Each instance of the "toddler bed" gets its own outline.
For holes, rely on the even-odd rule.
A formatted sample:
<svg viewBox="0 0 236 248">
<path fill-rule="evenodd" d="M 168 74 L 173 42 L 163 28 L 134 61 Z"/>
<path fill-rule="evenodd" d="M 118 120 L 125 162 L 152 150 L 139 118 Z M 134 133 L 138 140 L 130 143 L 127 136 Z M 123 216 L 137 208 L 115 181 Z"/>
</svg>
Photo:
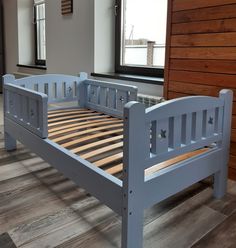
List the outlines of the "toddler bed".
<svg viewBox="0 0 236 248">
<path fill-rule="evenodd" d="M 145 109 L 144 105 L 135 101 L 137 97 L 137 89 L 133 87 L 87 79 L 86 73 L 81 73 L 78 77 L 63 75 L 46 75 L 34 76 L 16 80 L 13 75 L 4 75 L 4 120 L 5 146 L 8 151 L 16 149 L 16 140 L 20 141 L 69 178 L 116 212 L 122 217 L 122 248 L 137 248 L 142 247 L 143 231 L 143 210 L 163 200 L 210 175 L 214 175 L 214 196 L 220 198 L 225 194 L 227 178 L 227 166 L 229 155 L 232 103 L 232 90 L 221 90 L 219 98 L 200 96 L 187 97 L 164 102 L 152 107 Z M 64 103 L 63 107 L 54 107 L 59 103 Z M 68 102 L 74 103 L 69 107 Z"/>
</svg>

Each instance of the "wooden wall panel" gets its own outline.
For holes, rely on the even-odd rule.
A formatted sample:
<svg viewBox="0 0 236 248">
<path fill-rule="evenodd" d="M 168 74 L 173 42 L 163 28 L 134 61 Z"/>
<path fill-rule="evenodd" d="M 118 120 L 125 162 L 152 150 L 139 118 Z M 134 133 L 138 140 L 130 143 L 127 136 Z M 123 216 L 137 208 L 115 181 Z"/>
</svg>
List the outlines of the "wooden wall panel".
<svg viewBox="0 0 236 248">
<path fill-rule="evenodd" d="M 233 114 L 232 121 L 231 142 L 229 170 L 229 177 L 236 180 L 236 0 L 169 0 L 167 40 L 167 46 L 165 74 L 165 98 L 170 99 L 191 95 L 201 95 L 218 96 L 220 90 L 224 88 L 231 88 L 234 92 Z"/>
</svg>

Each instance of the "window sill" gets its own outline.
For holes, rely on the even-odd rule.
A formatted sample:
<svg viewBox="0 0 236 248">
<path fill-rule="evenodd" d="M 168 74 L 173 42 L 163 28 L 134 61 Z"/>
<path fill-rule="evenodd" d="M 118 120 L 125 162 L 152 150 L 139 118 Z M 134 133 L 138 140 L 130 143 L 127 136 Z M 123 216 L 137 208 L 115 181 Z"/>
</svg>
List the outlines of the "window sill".
<svg viewBox="0 0 236 248">
<path fill-rule="evenodd" d="M 163 85 L 164 83 L 164 78 L 154 77 L 145 76 L 133 75 L 126 74 L 114 73 L 91 73 L 91 76 L 96 77 L 100 77 L 114 79 L 120 80 L 131 81 L 143 83 L 145 83 L 159 85 Z"/>
<path fill-rule="evenodd" d="M 47 70 L 47 67 L 42 65 L 27 65 L 17 64 L 18 67 L 27 68 L 36 69 L 43 70 Z"/>
</svg>

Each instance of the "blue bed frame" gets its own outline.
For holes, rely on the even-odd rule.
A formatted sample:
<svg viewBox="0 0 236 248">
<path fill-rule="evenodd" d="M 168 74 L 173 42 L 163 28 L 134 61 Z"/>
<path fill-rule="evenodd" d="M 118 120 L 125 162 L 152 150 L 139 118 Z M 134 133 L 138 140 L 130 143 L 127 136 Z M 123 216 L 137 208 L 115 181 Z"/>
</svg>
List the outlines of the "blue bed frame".
<svg viewBox="0 0 236 248">
<path fill-rule="evenodd" d="M 16 149 L 16 139 L 21 142 L 69 178 L 116 212 L 122 217 L 122 235 L 121 248 L 141 248 L 143 244 L 143 213 L 145 209 L 171 196 L 197 182 L 211 175 L 214 175 L 214 196 L 218 198 L 223 197 L 226 191 L 230 141 L 233 91 L 227 90 L 220 91 L 219 97 L 193 96 L 167 101 L 146 109 L 143 104 L 136 102 L 137 96 L 137 88 L 113 83 L 109 83 L 88 79 L 86 73 L 81 73 L 78 77 L 63 75 L 46 75 L 34 76 L 16 80 L 13 75 L 4 75 L 4 120 L 5 146 L 8 151 Z M 59 145 L 48 139 L 47 112 L 52 103 L 76 101 L 76 108 L 90 108 L 114 116 L 123 118 L 124 124 L 123 173 L 123 180 L 118 179 Z M 193 151 L 205 147 L 210 147 L 207 151 L 145 177 L 145 170 L 159 163 L 188 152 Z"/>
</svg>

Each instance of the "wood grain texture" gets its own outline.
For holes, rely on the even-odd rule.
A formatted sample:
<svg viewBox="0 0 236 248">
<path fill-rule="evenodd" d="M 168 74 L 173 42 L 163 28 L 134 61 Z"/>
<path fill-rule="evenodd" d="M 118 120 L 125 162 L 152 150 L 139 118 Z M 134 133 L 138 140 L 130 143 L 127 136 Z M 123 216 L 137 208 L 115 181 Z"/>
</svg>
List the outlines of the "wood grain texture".
<svg viewBox="0 0 236 248">
<path fill-rule="evenodd" d="M 208 7 L 225 5 L 230 4 L 236 3 L 236 1 L 234 0 L 198 0 L 199 1 L 191 0 L 173 0 L 173 11 L 179 11 L 191 9 L 204 8 Z"/>
<path fill-rule="evenodd" d="M 169 66 L 166 73 L 168 76 L 165 82 L 165 97 L 171 99 L 191 95 L 201 95 L 218 96 L 220 90 L 224 88 L 233 90 L 234 94 L 232 131 L 231 134 L 231 140 L 234 144 L 236 140 L 235 117 L 236 113 L 236 90 L 236 35 L 236 0 L 209 0 L 205 1 L 201 0 L 197 1 L 191 0 L 173 0 L 169 9 L 170 21 L 171 31 L 167 34 L 171 36 L 166 39 L 171 40 L 168 48 L 170 51 L 169 56 L 165 59 L 169 61 Z M 230 169 L 230 178 L 235 178 L 233 168 Z M 236 156 L 236 149 L 231 149 L 231 154 Z M 234 166 L 233 160 L 229 166 Z"/>
</svg>

